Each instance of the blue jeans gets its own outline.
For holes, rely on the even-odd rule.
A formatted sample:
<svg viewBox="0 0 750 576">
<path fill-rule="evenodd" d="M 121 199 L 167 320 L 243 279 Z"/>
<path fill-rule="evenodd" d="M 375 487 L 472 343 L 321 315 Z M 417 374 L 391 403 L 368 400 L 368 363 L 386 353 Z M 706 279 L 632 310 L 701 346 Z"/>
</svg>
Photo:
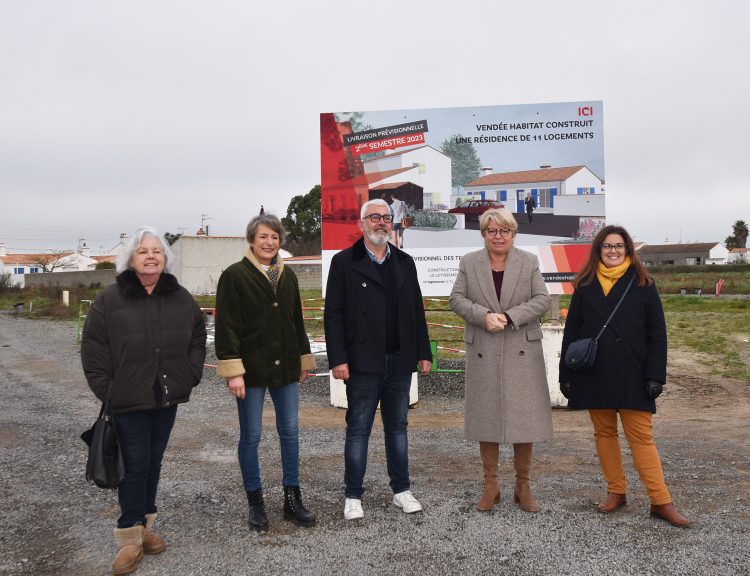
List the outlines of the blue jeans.
<svg viewBox="0 0 750 576">
<path fill-rule="evenodd" d="M 258 448 L 261 438 L 263 409 L 266 387 L 246 387 L 246 395 L 244 399 L 237 399 L 240 427 L 240 439 L 238 445 L 238 455 L 245 491 L 256 491 L 262 487 L 258 454 Z M 299 384 L 295 382 L 285 386 L 276 388 L 268 388 L 275 408 L 276 416 L 276 428 L 279 436 L 284 486 L 299 486 L 299 443 L 298 424 Z"/>
<path fill-rule="evenodd" d="M 407 421 L 411 373 L 405 373 L 401 367 L 400 353 L 393 353 L 386 356 L 386 374 L 377 374 L 351 373 L 346 385 L 348 407 L 346 415 L 345 470 L 346 498 L 361 499 L 364 490 L 363 483 L 367 462 L 369 439 L 378 403 L 380 401 L 381 417 L 383 422 L 388 473 L 390 480 L 390 486 L 395 494 L 409 489 Z"/>
<path fill-rule="evenodd" d="M 163 457 L 176 418 L 177 404 L 170 407 L 116 414 L 114 418 L 121 450 L 123 454 L 125 469 L 125 477 L 118 487 L 118 497 L 121 513 L 117 524 L 118 528 L 127 528 L 139 524 L 145 525 L 145 515 L 158 512 L 155 501 Z"/>
</svg>

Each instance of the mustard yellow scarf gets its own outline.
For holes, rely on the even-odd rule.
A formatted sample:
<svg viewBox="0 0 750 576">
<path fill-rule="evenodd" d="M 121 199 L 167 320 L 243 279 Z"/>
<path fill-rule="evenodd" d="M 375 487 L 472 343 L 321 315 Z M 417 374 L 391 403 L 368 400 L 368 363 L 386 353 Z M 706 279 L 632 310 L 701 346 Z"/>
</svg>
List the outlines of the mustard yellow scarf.
<svg viewBox="0 0 750 576">
<path fill-rule="evenodd" d="M 605 266 L 603 262 L 599 262 L 597 270 L 597 277 L 601 285 L 605 295 L 608 295 L 611 289 L 617 281 L 627 271 L 631 264 L 631 256 L 626 256 L 622 264 L 620 265 L 609 268 Z"/>
</svg>

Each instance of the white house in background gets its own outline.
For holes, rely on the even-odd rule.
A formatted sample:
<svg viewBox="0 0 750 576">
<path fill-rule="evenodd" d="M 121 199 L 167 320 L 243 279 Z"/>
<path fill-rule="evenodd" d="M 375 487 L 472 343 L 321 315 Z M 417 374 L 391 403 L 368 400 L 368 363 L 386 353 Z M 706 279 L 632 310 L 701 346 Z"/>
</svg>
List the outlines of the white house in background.
<svg viewBox="0 0 750 576">
<path fill-rule="evenodd" d="M 726 263 L 745 264 L 750 264 L 750 248 L 734 248 L 729 250 L 729 255 Z"/>
<path fill-rule="evenodd" d="M 639 258 L 647 265 L 688 265 L 711 264 L 726 264 L 729 257 L 729 250 L 720 243 L 716 242 L 708 243 L 677 244 L 657 245 L 645 245 L 638 250 Z"/>
<path fill-rule="evenodd" d="M 450 200 L 451 188 L 451 159 L 443 153 L 428 145 L 405 150 L 387 153 L 383 156 L 367 160 L 363 164 L 365 174 L 380 173 L 398 169 L 415 168 L 381 183 L 386 184 L 401 184 L 408 182 L 416 185 L 422 188 L 424 208 L 429 208 L 441 203 L 447 207 Z"/>
<path fill-rule="evenodd" d="M 175 258 L 173 272 L 182 285 L 192 294 L 210 294 L 215 293 L 219 278 L 224 269 L 232 264 L 241 260 L 249 247 L 246 238 L 242 236 L 213 236 L 203 235 L 189 236 L 183 235 L 170 247 Z M 282 249 L 278 252 L 284 260 L 292 257 L 290 253 Z"/>
<path fill-rule="evenodd" d="M 524 201 L 528 192 L 537 202 L 537 212 L 557 215 L 605 217 L 605 198 L 603 181 L 585 165 L 577 166 L 559 167 L 543 166 L 538 169 L 512 172 L 492 173 L 492 168 L 483 168 L 485 174 L 465 185 L 464 189 L 467 193 L 487 199 L 501 201 L 512 213 L 521 213 L 525 212 Z"/>
<path fill-rule="evenodd" d="M 24 274 L 45 273 L 45 268 L 52 272 L 84 271 L 95 267 L 97 261 L 89 256 L 89 251 L 85 244 L 76 252 L 71 251 L 61 252 L 50 252 L 32 254 L 8 253 L 5 243 L 0 243 L 0 274 L 9 274 L 11 284 L 24 288 Z"/>
</svg>

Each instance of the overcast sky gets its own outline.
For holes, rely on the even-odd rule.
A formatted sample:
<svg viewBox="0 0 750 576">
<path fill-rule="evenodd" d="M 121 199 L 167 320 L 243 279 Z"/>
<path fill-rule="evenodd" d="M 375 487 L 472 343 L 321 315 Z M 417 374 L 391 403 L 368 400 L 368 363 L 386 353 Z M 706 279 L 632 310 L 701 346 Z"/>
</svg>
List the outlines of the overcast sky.
<svg viewBox="0 0 750 576">
<path fill-rule="evenodd" d="M 746 174 L 750 149 L 748 4 L 734 0 L 621 2 L 577 1 L 379 0 L 375 2 L 328 1 L 162 0 L 0 0 L 0 239 L 11 251 L 74 248 L 83 237 L 94 253 L 112 248 L 121 232 L 131 233 L 139 224 L 153 224 L 163 231 L 195 233 L 205 213 L 213 235 L 240 235 L 261 204 L 282 217 L 292 196 L 303 194 L 320 181 L 319 113 L 326 112 L 603 100 L 608 222 L 626 225 L 638 240 L 652 243 L 725 240 L 737 219 L 750 220 L 750 197 Z"/>
</svg>

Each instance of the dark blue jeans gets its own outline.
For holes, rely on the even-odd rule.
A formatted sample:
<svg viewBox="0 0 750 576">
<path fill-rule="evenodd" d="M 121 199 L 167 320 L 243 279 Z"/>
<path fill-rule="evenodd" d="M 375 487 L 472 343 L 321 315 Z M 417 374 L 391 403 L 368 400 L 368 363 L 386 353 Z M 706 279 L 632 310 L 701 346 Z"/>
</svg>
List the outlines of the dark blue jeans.
<svg viewBox="0 0 750 576">
<path fill-rule="evenodd" d="M 346 415 L 345 470 L 346 498 L 361 499 L 364 490 L 363 483 L 367 462 L 369 439 L 378 403 L 379 402 L 384 429 L 387 466 L 391 488 L 395 494 L 410 489 L 408 465 L 408 455 L 407 420 L 411 379 L 411 373 L 404 372 L 401 366 L 400 353 L 386 355 L 386 374 L 377 374 L 351 373 L 346 385 L 348 407 Z"/>
<path fill-rule="evenodd" d="M 127 528 L 139 524 L 146 524 L 145 515 L 158 512 L 155 501 L 163 457 L 176 417 L 177 405 L 165 408 L 130 412 L 115 415 L 114 419 L 125 464 L 125 477 L 118 487 L 118 497 L 121 513 L 117 523 L 118 528 Z"/>
<path fill-rule="evenodd" d="M 245 491 L 256 491 L 262 487 L 258 449 L 261 438 L 262 426 L 262 417 L 266 387 L 248 387 L 246 389 L 246 398 L 237 400 L 240 425 L 240 439 L 238 445 L 238 455 Z M 268 388 L 276 413 L 276 427 L 280 442 L 281 460 L 283 475 L 282 483 L 286 486 L 299 486 L 299 439 L 298 422 L 299 384 L 295 382 L 282 387 Z"/>
</svg>

